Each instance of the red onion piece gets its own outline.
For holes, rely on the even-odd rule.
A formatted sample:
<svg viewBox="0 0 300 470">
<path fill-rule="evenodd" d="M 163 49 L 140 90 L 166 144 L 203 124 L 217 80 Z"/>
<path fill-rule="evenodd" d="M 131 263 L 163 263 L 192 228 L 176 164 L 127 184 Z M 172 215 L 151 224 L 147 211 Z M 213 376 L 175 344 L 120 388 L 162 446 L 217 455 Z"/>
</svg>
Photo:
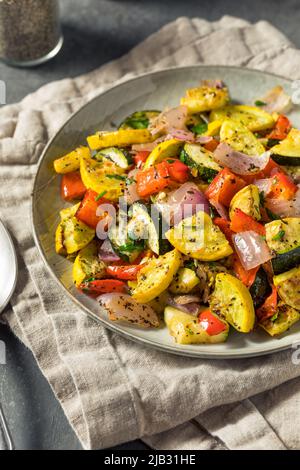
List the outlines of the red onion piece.
<svg viewBox="0 0 300 470">
<path fill-rule="evenodd" d="M 163 111 L 162 113 L 152 120 L 149 129 L 153 136 L 159 133 L 163 133 L 168 134 L 171 129 L 175 129 L 186 130 L 186 125 L 185 125 L 187 118 L 188 110 L 186 106 L 180 106 Z"/>
<path fill-rule="evenodd" d="M 250 230 L 250 231 L 241 232 L 236 234 L 232 237 L 236 250 L 242 265 L 243 265 L 244 269 L 249 270 L 254 268 L 267 262 L 273 257 L 263 237 L 255 232 Z"/>
<path fill-rule="evenodd" d="M 264 179 L 259 179 L 254 181 L 254 185 L 259 189 L 259 192 L 263 192 L 266 195 L 270 192 L 272 183 L 272 179 L 271 178 L 268 178 Z"/>
<path fill-rule="evenodd" d="M 201 299 L 200 297 L 196 295 L 187 294 L 185 295 L 176 295 L 174 298 L 174 300 L 177 304 L 182 305 L 194 303 L 196 303 L 201 301 Z"/>
<path fill-rule="evenodd" d="M 210 203 L 216 210 L 222 219 L 229 220 L 229 216 L 227 208 L 222 204 L 216 200 L 214 199 L 210 199 L 209 201 Z"/>
<path fill-rule="evenodd" d="M 202 135 L 198 135 L 195 139 L 195 143 L 204 144 L 211 142 L 213 139 L 213 137 L 211 136 Z"/>
<path fill-rule="evenodd" d="M 276 112 L 274 113 L 286 114 L 291 110 L 292 106 L 292 101 L 290 96 L 286 94 L 282 86 L 277 86 L 272 89 L 268 91 L 266 95 L 262 98 L 262 102 L 267 104 L 261 108 L 270 113 Z"/>
<path fill-rule="evenodd" d="M 120 261 L 120 258 L 114 251 L 108 238 L 102 244 L 99 250 L 98 251 L 98 255 L 101 260 L 105 262 L 113 262 Z"/>
<path fill-rule="evenodd" d="M 259 172 L 265 168 L 269 161 L 270 157 L 270 152 L 266 152 L 259 156 L 250 156 L 240 152 L 234 150 L 232 147 L 225 143 L 220 143 L 214 152 L 214 160 L 221 165 L 228 168 L 235 173 L 239 175 L 253 175 Z"/>
<path fill-rule="evenodd" d="M 201 86 L 205 86 L 211 88 L 223 89 L 225 86 L 224 82 L 222 80 L 218 79 L 211 79 L 209 80 L 201 80 L 200 85 Z"/>
<path fill-rule="evenodd" d="M 300 190 L 299 188 L 295 195 L 295 198 L 291 200 L 279 199 L 266 199 L 265 205 L 267 209 L 268 209 L 273 213 L 281 217 L 300 217 Z"/>
<path fill-rule="evenodd" d="M 172 139 L 176 139 L 182 141 L 192 143 L 195 141 L 195 137 L 193 133 L 187 130 L 183 130 L 172 128 L 170 128 L 167 135 L 166 140 Z"/>
<path fill-rule="evenodd" d="M 167 303 L 167 304 L 184 312 L 192 315 L 197 316 L 200 310 L 200 305 L 196 303 L 188 303 L 183 305 L 176 302 L 175 301 L 170 295 L 168 300 Z"/>
</svg>

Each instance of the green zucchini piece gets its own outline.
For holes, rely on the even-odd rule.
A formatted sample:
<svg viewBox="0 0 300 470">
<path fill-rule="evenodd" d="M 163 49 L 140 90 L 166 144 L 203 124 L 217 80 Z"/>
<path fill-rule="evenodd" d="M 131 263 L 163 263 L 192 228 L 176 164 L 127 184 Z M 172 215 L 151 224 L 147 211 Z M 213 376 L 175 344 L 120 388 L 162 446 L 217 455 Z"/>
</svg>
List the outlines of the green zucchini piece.
<svg viewBox="0 0 300 470">
<path fill-rule="evenodd" d="M 198 172 L 198 175 L 206 181 L 211 181 L 222 169 L 213 159 L 213 153 L 196 144 L 185 144 L 185 145 L 180 155 L 180 160 L 187 165 L 192 168 L 196 168 Z"/>
<path fill-rule="evenodd" d="M 157 117 L 161 112 L 162 111 L 154 110 L 145 110 L 141 111 L 137 111 L 132 114 L 124 119 L 121 124 L 120 123 L 119 129 L 145 129 L 149 127 L 150 119 Z"/>
<path fill-rule="evenodd" d="M 129 214 L 131 217 L 127 228 L 129 237 L 133 239 L 144 239 L 145 243 L 155 254 L 160 255 L 171 249 L 171 246 L 168 241 L 162 237 L 163 229 L 163 220 L 161 215 L 154 205 L 150 207 L 141 202 L 137 201 L 130 208 Z"/>
<path fill-rule="evenodd" d="M 295 267 L 300 264 L 300 247 L 298 247 L 294 249 L 285 253 L 279 254 L 274 258 L 271 261 L 273 272 L 275 275 L 280 274 L 289 270 Z"/>
<path fill-rule="evenodd" d="M 254 282 L 250 288 L 250 293 L 253 300 L 253 302 L 255 309 L 260 307 L 264 302 L 267 297 L 271 292 L 271 288 L 269 284 L 267 275 L 263 268 L 261 267 L 258 271 L 255 278 Z"/>
<path fill-rule="evenodd" d="M 296 129 L 292 129 L 289 133 L 288 136 L 277 145 L 273 146 L 271 150 L 271 156 L 274 161 L 282 165 L 289 165 L 296 166 L 300 165 L 300 130 Z"/>
<path fill-rule="evenodd" d="M 108 148 L 102 149 L 101 151 L 97 152 L 94 158 L 98 161 L 102 161 L 104 159 L 108 160 L 114 163 L 121 168 L 126 169 L 132 165 L 133 161 L 132 157 L 129 152 L 125 149 L 123 149 L 115 147 L 110 147 Z"/>
<path fill-rule="evenodd" d="M 144 250 L 145 246 L 144 240 L 134 240 L 130 238 L 126 232 L 126 227 L 120 227 L 119 225 L 115 225 L 110 229 L 108 233 L 108 237 L 115 252 L 120 258 L 131 263 L 135 261 L 135 260 L 140 254 Z"/>
<path fill-rule="evenodd" d="M 299 247 L 300 247 L 300 217 L 291 217 L 270 222 L 265 225 L 266 233 L 266 241 L 270 249 L 274 251 L 276 254 L 280 254 L 289 252 Z"/>
</svg>

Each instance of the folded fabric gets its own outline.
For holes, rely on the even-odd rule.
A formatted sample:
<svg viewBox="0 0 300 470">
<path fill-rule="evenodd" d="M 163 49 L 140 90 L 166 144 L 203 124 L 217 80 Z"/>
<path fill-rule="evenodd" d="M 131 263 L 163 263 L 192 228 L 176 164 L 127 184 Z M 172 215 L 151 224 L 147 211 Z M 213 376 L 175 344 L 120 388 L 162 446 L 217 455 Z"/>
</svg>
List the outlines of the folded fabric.
<svg viewBox="0 0 300 470">
<path fill-rule="evenodd" d="M 226 17 L 211 23 L 204 20 L 182 18 L 164 27 L 132 50 L 129 54 L 84 76 L 49 84 L 16 104 L 0 109 L 0 215 L 14 236 L 18 252 L 20 270 L 17 288 L 5 318 L 14 332 L 32 351 L 41 370 L 49 382 L 66 415 L 85 449 L 105 448 L 140 437 L 155 449 L 271 449 L 300 448 L 300 391 L 300 367 L 292 358 L 291 350 L 264 357 L 231 361 L 194 359 L 170 355 L 134 343 L 107 330 L 87 316 L 64 295 L 45 267 L 34 244 L 30 223 L 30 197 L 38 160 L 47 141 L 73 112 L 95 95 L 116 83 L 143 72 L 171 66 L 195 64 L 219 64 L 243 66 L 279 73 L 287 77 L 300 78 L 300 52 L 275 28 L 263 21 L 253 25 L 237 18 Z"/>
</svg>

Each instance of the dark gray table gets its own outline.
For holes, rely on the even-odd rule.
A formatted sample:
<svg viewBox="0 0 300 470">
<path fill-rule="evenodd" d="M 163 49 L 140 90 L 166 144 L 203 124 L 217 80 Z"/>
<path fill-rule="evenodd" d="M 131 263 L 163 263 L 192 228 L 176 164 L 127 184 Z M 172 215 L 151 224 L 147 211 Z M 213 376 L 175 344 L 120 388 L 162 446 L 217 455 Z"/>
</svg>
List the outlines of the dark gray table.
<svg viewBox="0 0 300 470">
<path fill-rule="evenodd" d="M 119 57 L 143 39 L 166 23 L 184 15 L 192 17 L 197 16 L 211 20 L 215 20 L 226 14 L 242 17 L 250 21 L 266 19 L 282 30 L 296 45 L 300 48 L 300 2 L 296 0 L 288 0 L 281 3 L 276 0 L 244 0 L 243 2 L 234 0 L 186 0 L 180 1 L 170 0 L 61 0 L 65 42 L 64 47 L 59 56 L 49 63 L 38 68 L 29 70 L 13 69 L 0 63 L 0 79 L 7 83 L 7 97 L 8 103 L 16 102 L 42 85 L 50 81 L 85 73 L 112 59 Z M 16 449 L 80 449 L 80 445 L 68 423 L 48 384 L 38 369 L 30 352 L 16 340 L 8 329 L 0 324 L 0 339 L 6 343 L 7 351 L 7 365 L 0 365 L 0 400 L 6 413 Z M 129 449 L 141 449 L 145 447 L 140 441 L 117 447 Z"/>
</svg>

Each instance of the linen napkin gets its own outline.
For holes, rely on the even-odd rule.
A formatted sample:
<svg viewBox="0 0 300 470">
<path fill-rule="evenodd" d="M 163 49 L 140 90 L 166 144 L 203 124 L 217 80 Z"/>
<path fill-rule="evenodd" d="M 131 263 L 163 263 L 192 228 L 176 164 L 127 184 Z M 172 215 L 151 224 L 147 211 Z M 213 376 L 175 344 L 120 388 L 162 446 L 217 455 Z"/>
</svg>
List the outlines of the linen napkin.
<svg viewBox="0 0 300 470">
<path fill-rule="evenodd" d="M 245 66 L 279 73 L 288 77 L 300 78 L 300 52 L 277 30 L 267 22 L 261 21 L 253 25 L 241 19 L 226 16 L 214 23 L 199 19 L 180 18 L 151 36 L 125 56 L 81 77 L 48 84 L 17 104 L 6 106 L 0 110 L 0 215 L 14 236 L 18 251 L 20 270 L 17 288 L 5 317 L 14 333 L 31 349 L 41 370 L 49 382 L 67 417 L 85 449 L 105 448 L 140 437 L 154 449 L 294 449 L 300 447 L 300 366 L 294 361 L 290 350 L 264 357 L 231 361 L 194 359 L 170 355 L 136 344 L 107 330 L 79 310 L 63 293 L 48 273 L 34 245 L 30 223 L 30 197 L 38 159 L 47 141 L 71 114 L 96 94 L 119 81 L 146 71 L 170 66 L 202 63 Z"/>
</svg>

